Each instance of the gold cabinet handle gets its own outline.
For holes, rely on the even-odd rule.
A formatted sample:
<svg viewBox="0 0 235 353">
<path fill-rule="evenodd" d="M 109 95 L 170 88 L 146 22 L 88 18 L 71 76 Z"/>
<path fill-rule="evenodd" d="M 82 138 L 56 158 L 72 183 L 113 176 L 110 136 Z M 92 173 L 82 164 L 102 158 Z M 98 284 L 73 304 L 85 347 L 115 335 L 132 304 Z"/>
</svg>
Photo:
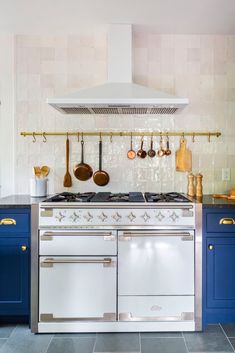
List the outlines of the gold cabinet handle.
<svg viewBox="0 0 235 353">
<path fill-rule="evenodd" d="M 210 251 L 214 249 L 214 247 L 211 243 L 210 245 L 209 243 L 208 248 Z"/>
<path fill-rule="evenodd" d="M 22 252 L 25 252 L 27 250 L 27 246 L 26 245 L 22 245 L 21 248 Z"/>
<path fill-rule="evenodd" d="M 0 225 L 16 225 L 16 220 L 11 218 L 5 218 L 0 221 Z"/>
<path fill-rule="evenodd" d="M 232 218 L 221 218 L 219 222 L 219 224 L 226 225 L 235 225 L 235 220 Z"/>
</svg>

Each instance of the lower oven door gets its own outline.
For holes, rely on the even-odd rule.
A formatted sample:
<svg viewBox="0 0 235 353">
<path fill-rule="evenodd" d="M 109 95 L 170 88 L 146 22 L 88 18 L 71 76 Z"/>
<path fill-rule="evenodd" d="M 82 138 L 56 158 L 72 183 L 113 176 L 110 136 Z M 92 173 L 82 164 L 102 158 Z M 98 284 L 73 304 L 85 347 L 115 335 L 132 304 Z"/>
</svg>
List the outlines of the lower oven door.
<svg viewBox="0 0 235 353">
<path fill-rule="evenodd" d="M 112 321 L 116 320 L 116 257 L 58 257 L 40 257 L 39 298 L 39 321 L 41 322 L 87 320 L 93 320 Z"/>
<path fill-rule="evenodd" d="M 119 256 L 118 269 L 118 282 L 119 280 L 118 295 L 194 295 L 194 231 L 127 231 L 119 232 L 118 239 L 118 252 Z"/>
</svg>

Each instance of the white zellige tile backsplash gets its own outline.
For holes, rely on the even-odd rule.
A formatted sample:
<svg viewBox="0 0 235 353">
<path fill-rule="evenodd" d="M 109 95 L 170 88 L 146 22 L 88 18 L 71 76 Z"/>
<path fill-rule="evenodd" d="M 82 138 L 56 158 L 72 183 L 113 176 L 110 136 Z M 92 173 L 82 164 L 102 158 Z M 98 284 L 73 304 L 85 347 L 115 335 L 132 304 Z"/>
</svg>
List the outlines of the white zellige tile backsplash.
<svg viewBox="0 0 235 353">
<path fill-rule="evenodd" d="M 16 137 L 15 151 L 16 193 L 29 193 L 29 180 L 32 175 L 32 165 L 48 165 L 51 169 L 49 177 L 49 193 L 64 191 L 63 180 L 65 169 L 65 137 L 49 137 L 45 144 L 40 137 L 35 144 L 30 137 L 25 138 L 18 135 L 22 131 L 117 131 L 123 130 L 150 131 L 221 131 L 222 138 L 212 138 L 210 143 L 204 138 L 197 138 L 194 143 L 188 138 L 188 144 L 193 153 L 193 173 L 201 172 L 203 176 L 204 193 L 225 192 L 235 185 L 235 36 L 193 35 L 159 35 L 152 32 L 135 32 L 133 39 L 133 79 L 137 83 L 180 96 L 189 98 L 190 102 L 189 106 L 179 114 L 171 116 L 79 116 L 63 115 L 46 104 L 46 98 L 61 95 L 104 82 L 107 76 L 106 33 L 97 33 L 87 36 L 32 36 L 16 35 L 15 40 L 15 60 L 16 90 L 15 115 Z M 187 174 L 175 172 L 175 163 L 174 154 L 179 145 L 179 138 L 170 138 L 170 146 L 173 156 L 141 160 L 137 158 L 131 162 L 126 156 L 130 143 L 129 137 L 113 137 L 113 143 L 105 136 L 103 142 L 103 168 L 110 174 L 110 182 L 105 188 L 98 187 L 91 181 L 81 182 L 73 178 L 73 187 L 68 190 L 75 191 L 153 191 L 160 192 L 173 191 L 186 192 Z M 85 136 L 85 161 L 91 165 L 94 171 L 98 169 L 98 138 Z M 80 161 L 80 145 L 75 137 L 70 138 L 70 170 L 72 175 L 72 166 Z M 231 182 L 221 181 L 221 169 L 225 167 L 231 167 Z M 140 138 L 134 138 L 134 146 L 137 151 L 140 145 Z M 154 138 L 155 149 L 159 147 L 159 138 Z M 149 148 L 149 139 L 145 138 L 145 149 Z"/>
</svg>

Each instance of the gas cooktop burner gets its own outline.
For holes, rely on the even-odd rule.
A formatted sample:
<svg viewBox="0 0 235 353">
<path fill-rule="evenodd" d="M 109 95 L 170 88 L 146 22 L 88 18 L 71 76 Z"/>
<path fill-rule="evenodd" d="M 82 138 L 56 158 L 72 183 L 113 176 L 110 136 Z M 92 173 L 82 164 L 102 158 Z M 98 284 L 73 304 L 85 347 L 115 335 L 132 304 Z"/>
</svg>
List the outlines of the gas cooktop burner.
<svg viewBox="0 0 235 353">
<path fill-rule="evenodd" d="M 90 202 L 91 198 L 95 195 L 95 192 L 80 193 L 76 193 L 64 192 L 63 193 L 57 194 L 54 196 L 45 200 L 44 202 Z"/>
<path fill-rule="evenodd" d="M 179 193 L 174 192 L 166 193 L 154 193 L 146 192 L 145 195 L 146 201 L 150 203 L 150 202 L 154 203 L 161 202 L 190 202 L 190 200 L 181 194 Z"/>
<path fill-rule="evenodd" d="M 92 202 L 145 202 L 143 195 L 141 192 L 120 193 L 100 192 L 99 192 L 92 198 Z"/>
</svg>

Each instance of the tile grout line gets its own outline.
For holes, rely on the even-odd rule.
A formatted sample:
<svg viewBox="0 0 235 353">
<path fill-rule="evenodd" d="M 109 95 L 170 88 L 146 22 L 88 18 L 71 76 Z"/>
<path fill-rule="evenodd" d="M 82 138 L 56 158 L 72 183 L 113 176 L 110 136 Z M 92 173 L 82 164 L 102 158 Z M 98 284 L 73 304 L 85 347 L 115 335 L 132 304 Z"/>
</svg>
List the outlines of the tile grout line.
<svg viewBox="0 0 235 353">
<path fill-rule="evenodd" d="M 49 342 L 45 351 L 45 353 L 47 353 L 50 345 L 54 337 L 54 334 L 53 334 Z"/>
<path fill-rule="evenodd" d="M 6 340 L 2 346 L 1 345 L 0 351 L 2 351 L 2 349 L 6 344 L 8 341 L 8 340 L 12 334 L 16 329 L 18 326 L 18 324 L 15 325 L 15 326 L 8 337 L 2 338 Z"/>
<path fill-rule="evenodd" d="M 98 337 L 97 332 L 95 338 L 92 352 L 94 353 L 95 351 L 95 349 L 97 341 L 97 335 Z"/>
<path fill-rule="evenodd" d="M 189 353 L 189 352 L 186 341 L 184 335 L 184 334 L 185 333 L 181 332 L 183 339 L 186 349 L 187 353 Z"/>
<path fill-rule="evenodd" d="M 139 341 L 140 353 L 141 353 L 142 348 L 141 347 L 141 333 L 139 331 Z"/>
<path fill-rule="evenodd" d="M 225 331 L 220 323 L 219 324 L 219 325 L 221 328 L 223 332 L 231 347 L 233 351 L 234 352 L 235 352 L 235 348 L 234 350 L 233 346 L 230 341 Z"/>
</svg>

